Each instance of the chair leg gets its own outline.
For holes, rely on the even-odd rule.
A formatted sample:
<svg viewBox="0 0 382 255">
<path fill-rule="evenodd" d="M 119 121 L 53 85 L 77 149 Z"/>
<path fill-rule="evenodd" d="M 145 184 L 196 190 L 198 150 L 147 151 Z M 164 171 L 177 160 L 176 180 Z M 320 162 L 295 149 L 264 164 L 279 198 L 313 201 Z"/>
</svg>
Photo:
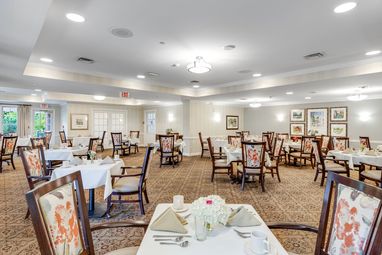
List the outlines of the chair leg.
<svg viewBox="0 0 382 255">
<path fill-rule="evenodd" d="M 113 147 L 113 151 L 112 155 L 113 159 L 115 154 L 115 149 Z"/>
<path fill-rule="evenodd" d="M 143 191 L 146 203 L 149 203 L 149 200 L 146 188 L 144 191 Z"/>
<path fill-rule="evenodd" d="M 26 219 L 28 219 L 30 214 L 29 208 L 28 210 L 27 208 L 27 212 L 25 218 Z"/>
<path fill-rule="evenodd" d="M 242 179 L 241 188 L 242 192 L 244 190 L 245 178 L 245 176 L 244 171 L 241 175 Z"/>
<path fill-rule="evenodd" d="M 262 176 L 261 174 L 259 179 L 261 183 L 262 191 L 263 192 L 265 192 L 264 181 L 265 183 L 265 175 L 263 174 Z"/>
<path fill-rule="evenodd" d="M 161 154 L 160 159 L 160 167 L 161 169 L 163 159 Z"/>
<path fill-rule="evenodd" d="M 107 199 L 107 208 L 105 214 L 105 215 L 107 218 L 111 218 L 110 211 L 111 213 L 111 206 L 112 208 L 111 199 L 112 195 L 110 195 Z"/>
<path fill-rule="evenodd" d="M 280 178 L 278 166 L 276 168 L 276 174 L 278 178 L 278 181 L 281 182 L 281 179 Z"/>
<path fill-rule="evenodd" d="M 202 145 L 201 158 L 202 158 L 204 153 L 204 149 Z"/>
<path fill-rule="evenodd" d="M 143 201 L 142 193 L 139 193 L 139 202 L 140 210 L 142 215 L 146 215 L 145 214 L 144 208 Z"/>
<path fill-rule="evenodd" d="M 321 181 L 320 186 L 323 186 L 324 185 L 325 175 L 325 170 L 322 170 L 322 177 Z"/>
<path fill-rule="evenodd" d="M 215 168 L 213 168 L 211 178 L 211 182 L 215 181 L 214 180 Z"/>
<path fill-rule="evenodd" d="M 318 167 L 317 165 L 316 174 L 315 172 L 314 182 L 316 182 L 319 172 Z"/>
<path fill-rule="evenodd" d="M 16 170 L 15 167 L 13 157 L 12 155 L 11 159 L 11 163 L 14 170 Z"/>
</svg>

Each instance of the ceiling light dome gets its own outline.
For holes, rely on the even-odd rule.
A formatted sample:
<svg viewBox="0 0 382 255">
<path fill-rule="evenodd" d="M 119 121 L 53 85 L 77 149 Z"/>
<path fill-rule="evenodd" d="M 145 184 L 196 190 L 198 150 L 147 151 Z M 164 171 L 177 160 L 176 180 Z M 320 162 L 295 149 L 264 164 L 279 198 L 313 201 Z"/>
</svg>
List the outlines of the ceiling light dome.
<svg viewBox="0 0 382 255">
<path fill-rule="evenodd" d="M 357 6 L 357 3 L 355 2 L 347 2 L 342 4 L 341 4 L 337 6 L 334 10 L 335 13 L 344 13 L 349 11 L 353 9 Z"/>
<path fill-rule="evenodd" d="M 258 108 L 262 106 L 262 104 L 260 103 L 253 103 L 248 105 L 253 108 Z"/>
<path fill-rule="evenodd" d="M 102 101 L 105 100 L 106 97 L 102 95 L 94 95 L 93 98 L 98 101 Z"/>
<path fill-rule="evenodd" d="M 212 67 L 212 66 L 204 61 L 203 57 L 199 56 L 197 56 L 195 60 L 191 63 L 187 65 L 187 70 L 190 72 L 200 74 L 205 73 L 211 71 Z"/>
<path fill-rule="evenodd" d="M 354 95 L 351 95 L 347 97 L 348 100 L 353 101 L 360 101 L 364 100 L 368 98 L 368 96 L 364 94 L 358 94 Z"/>
</svg>

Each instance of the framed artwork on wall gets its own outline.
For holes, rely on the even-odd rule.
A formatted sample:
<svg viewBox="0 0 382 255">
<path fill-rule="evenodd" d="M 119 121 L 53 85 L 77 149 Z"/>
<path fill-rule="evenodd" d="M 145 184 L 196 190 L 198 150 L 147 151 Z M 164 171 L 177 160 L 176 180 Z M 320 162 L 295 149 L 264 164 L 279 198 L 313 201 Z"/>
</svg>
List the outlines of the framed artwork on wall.
<svg viewBox="0 0 382 255">
<path fill-rule="evenodd" d="M 347 123 L 331 123 L 330 126 L 330 135 L 336 137 L 347 137 Z"/>
<path fill-rule="evenodd" d="M 290 123 L 290 134 L 291 136 L 296 135 L 301 135 L 301 136 L 305 134 L 305 123 Z"/>
<path fill-rule="evenodd" d="M 307 134 L 316 136 L 319 135 L 327 135 L 328 133 L 328 108 L 308 108 L 307 111 Z"/>
<path fill-rule="evenodd" d="M 331 107 L 330 110 L 330 121 L 333 122 L 345 122 L 349 121 L 347 119 L 348 112 L 347 111 L 347 107 Z"/>
<path fill-rule="evenodd" d="M 290 121 L 293 122 L 305 122 L 305 109 L 292 109 L 290 112 Z"/>
<path fill-rule="evenodd" d="M 226 115 L 226 130 L 238 130 L 239 128 L 239 116 L 230 115 Z"/>
<path fill-rule="evenodd" d="M 71 114 L 71 116 L 70 120 L 71 126 L 70 125 L 71 130 L 88 130 L 88 114 Z"/>
</svg>

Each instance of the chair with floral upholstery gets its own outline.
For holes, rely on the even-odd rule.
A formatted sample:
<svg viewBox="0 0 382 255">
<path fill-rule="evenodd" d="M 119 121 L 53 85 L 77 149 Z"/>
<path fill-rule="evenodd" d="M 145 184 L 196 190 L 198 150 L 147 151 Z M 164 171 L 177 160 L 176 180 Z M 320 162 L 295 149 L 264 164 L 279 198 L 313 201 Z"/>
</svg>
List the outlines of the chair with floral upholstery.
<svg viewBox="0 0 382 255">
<path fill-rule="evenodd" d="M 52 131 L 44 131 L 45 137 L 46 142 L 45 140 L 46 148 L 49 149 L 50 147 L 50 145 L 52 137 Z"/>
<path fill-rule="evenodd" d="M 215 152 L 213 147 L 211 138 L 209 136 L 207 139 L 208 149 L 210 152 L 210 156 L 212 164 L 212 166 L 211 183 L 212 181 L 213 183 L 215 174 L 222 174 L 231 175 L 232 173 L 232 167 L 230 163 L 227 163 L 227 158 L 224 153 L 220 152 Z"/>
<path fill-rule="evenodd" d="M 33 138 L 30 138 L 31 143 L 32 147 L 32 149 L 34 149 L 41 146 L 44 148 L 48 148 L 47 146 L 47 142 L 46 137 L 37 137 Z"/>
<path fill-rule="evenodd" d="M 176 163 L 179 163 L 179 155 L 180 157 L 179 151 L 175 150 L 175 144 L 174 146 L 175 140 L 175 136 L 173 135 L 159 135 L 160 155 L 160 167 L 163 165 L 172 165 L 174 168 Z M 162 161 L 164 160 L 165 162 Z"/>
<path fill-rule="evenodd" d="M 365 179 L 375 182 L 376 186 L 380 186 L 378 187 L 382 188 L 382 166 L 379 165 L 379 166 L 371 164 L 361 162 L 361 164 L 359 168 L 359 180 L 361 181 L 365 181 Z M 367 165 L 369 169 L 365 169 Z"/>
<path fill-rule="evenodd" d="M 76 255 L 84 255 L 82 254 L 94 255 L 95 251 L 91 232 L 97 230 L 113 228 L 125 228 L 138 227 L 147 229 L 148 224 L 142 221 L 133 221 L 131 220 L 116 222 L 101 223 L 90 227 L 83 186 L 80 171 L 78 171 L 50 182 L 27 193 L 26 196 L 41 254 L 44 255 L 63 255 L 67 254 Z M 139 247 L 128 247 L 106 253 L 106 255 L 118 255 L 116 254 L 135 255 Z"/>
<path fill-rule="evenodd" d="M 292 158 L 293 160 L 293 164 L 296 165 L 298 160 L 299 162 L 299 166 L 301 167 L 306 164 L 307 160 L 311 162 L 312 169 L 314 169 L 314 160 L 312 156 L 313 142 L 314 139 L 315 141 L 315 136 L 303 136 L 302 138 L 301 147 L 300 151 L 294 152 L 289 153 L 288 158 L 288 162 L 290 163 Z"/>
<path fill-rule="evenodd" d="M 228 138 L 228 144 L 232 147 L 237 148 L 241 148 L 242 137 L 240 136 L 233 136 L 229 135 Z"/>
<path fill-rule="evenodd" d="M 263 132 L 262 135 L 262 142 L 265 142 L 266 146 L 266 150 L 270 155 L 272 152 L 272 134 L 268 132 Z"/>
<path fill-rule="evenodd" d="M 317 236 L 314 255 L 335 254 L 361 254 L 380 255 L 382 251 L 382 221 L 381 205 L 382 195 L 382 189 L 330 172 L 329 172 L 326 186 L 324 194 L 321 216 L 318 229 L 310 226 L 297 224 L 268 224 L 269 229 L 285 229 L 305 231 L 317 233 Z"/>
<path fill-rule="evenodd" d="M 139 140 L 140 131 L 130 131 L 130 138 L 132 139 Z M 130 147 L 133 147 L 135 153 L 139 152 L 139 143 L 137 142 L 132 142 L 131 144 L 130 142 Z"/>
<path fill-rule="evenodd" d="M 13 156 L 14 156 L 14 152 L 16 147 L 18 137 L 16 136 L 4 136 L 3 135 L 2 140 L 0 155 L 0 173 L 2 173 L 2 163 L 5 162 L 9 165 L 11 163 L 14 170 L 16 170 L 15 168 Z"/>
<path fill-rule="evenodd" d="M 67 144 L 68 147 L 72 147 L 72 141 L 71 139 L 67 139 L 66 135 L 64 130 L 60 131 L 59 130 L 59 135 L 61 144 Z"/>
<path fill-rule="evenodd" d="M 313 154 L 315 158 L 316 173 L 313 181 L 317 181 L 318 176 L 321 172 L 321 181 L 320 185 L 322 186 L 324 185 L 324 181 L 326 177 L 326 174 L 330 172 L 334 172 L 338 174 L 346 174 L 347 177 L 350 177 L 350 169 L 348 164 L 348 160 L 340 160 L 326 156 L 323 155 L 320 141 L 318 140 L 314 140 L 313 143 Z"/>
<path fill-rule="evenodd" d="M 247 177 L 254 177 L 258 176 L 263 192 L 265 192 L 265 188 L 264 184 L 265 178 L 264 166 L 265 158 L 265 142 L 242 142 L 242 164 L 238 168 L 238 178 L 241 179 L 241 190 L 244 190 L 245 181 Z"/>
<path fill-rule="evenodd" d="M 371 146 L 369 137 L 361 136 L 359 137 L 360 147 L 362 149 L 364 149 L 365 148 L 370 150 L 372 149 Z"/>
<path fill-rule="evenodd" d="M 332 141 L 333 147 L 334 150 L 343 151 L 345 151 L 348 147 L 349 149 L 349 137 L 332 137 Z"/>
<path fill-rule="evenodd" d="M 330 150 L 331 146 L 330 141 L 331 143 L 331 137 L 326 135 L 322 135 L 321 138 L 321 148 L 322 152 L 326 155 L 329 150 Z"/>
<path fill-rule="evenodd" d="M 50 180 L 49 169 L 47 168 L 44 154 L 44 150 L 42 146 L 39 146 L 35 148 L 30 150 L 23 150 L 21 153 L 21 157 L 29 187 L 31 190 L 42 185 Z M 25 218 L 29 218 L 29 209 L 25 217 Z"/>
<path fill-rule="evenodd" d="M 114 158 L 115 153 L 116 153 L 123 156 L 128 155 L 131 147 L 123 143 L 122 134 L 121 132 L 111 132 L 111 135 L 113 147 L 112 155 Z"/>
<path fill-rule="evenodd" d="M 280 176 L 279 173 L 279 163 L 281 159 L 282 154 L 283 144 L 284 140 L 282 139 L 277 138 L 275 142 L 274 151 L 273 149 L 271 165 L 269 166 L 265 166 L 266 169 L 270 171 L 265 173 L 270 173 L 273 178 L 274 176 L 274 170 L 276 174 L 279 182 L 281 182 Z"/>
</svg>

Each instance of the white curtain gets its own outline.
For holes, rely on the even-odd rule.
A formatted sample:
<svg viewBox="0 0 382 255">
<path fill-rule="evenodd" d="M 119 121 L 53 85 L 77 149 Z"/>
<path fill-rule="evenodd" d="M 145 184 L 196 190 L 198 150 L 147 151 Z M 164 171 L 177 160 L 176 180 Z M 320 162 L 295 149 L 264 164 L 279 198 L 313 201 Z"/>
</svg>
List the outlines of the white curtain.
<svg viewBox="0 0 382 255">
<path fill-rule="evenodd" d="M 31 106 L 29 105 L 22 105 L 18 106 L 18 119 L 17 124 L 18 122 L 18 129 L 17 127 L 19 137 L 26 137 L 31 136 L 32 129 L 31 116 Z"/>
</svg>

